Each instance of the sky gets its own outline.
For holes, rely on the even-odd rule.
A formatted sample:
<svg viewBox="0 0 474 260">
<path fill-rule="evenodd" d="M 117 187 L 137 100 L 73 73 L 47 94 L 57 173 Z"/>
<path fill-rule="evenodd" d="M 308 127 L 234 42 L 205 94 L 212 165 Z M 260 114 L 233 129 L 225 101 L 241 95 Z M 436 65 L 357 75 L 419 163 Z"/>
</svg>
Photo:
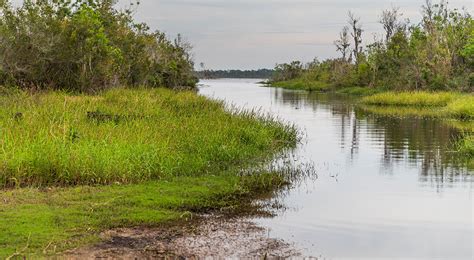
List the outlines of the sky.
<svg viewBox="0 0 474 260">
<path fill-rule="evenodd" d="M 347 20 L 347 12 L 351 11 L 361 18 L 364 31 L 363 37 L 366 43 L 371 42 L 377 34 L 381 35 L 382 27 L 378 22 L 381 12 L 393 6 L 399 7 L 404 16 L 414 22 L 419 22 L 421 18 L 420 12 L 425 0 L 267 0 L 142 0 L 134 15 L 137 21 L 146 22 L 152 29 L 163 31 L 173 38 L 180 32 L 193 46 L 193 54 L 196 65 L 202 62 L 210 69 L 244 69 L 273 68 L 275 64 L 295 60 L 310 61 L 315 58 L 324 59 L 338 56 L 333 43 Z M 465 8 L 473 15 L 474 0 L 449 0 L 450 8 Z M 120 0 L 116 8 L 122 8 L 128 5 L 131 0 Z M 22 0 L 12 0 L 17 3 Z"/>
</svg>

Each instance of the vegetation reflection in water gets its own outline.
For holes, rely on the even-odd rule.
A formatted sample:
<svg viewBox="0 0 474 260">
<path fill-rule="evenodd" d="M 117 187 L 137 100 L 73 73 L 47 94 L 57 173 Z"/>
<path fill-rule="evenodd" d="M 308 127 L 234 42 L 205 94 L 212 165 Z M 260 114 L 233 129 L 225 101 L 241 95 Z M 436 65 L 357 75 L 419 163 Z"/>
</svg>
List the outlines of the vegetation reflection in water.
<svg viewBox="0 0 474 260">
<path fill-rule="evenodd" d="M 474 132 L 473 122 L 440 118 L 439 110 L 435 108 L 393 107 L 382 107 L 363 105 L 359 104 L 356 98 L 345 95 L 296 91 L 278 90 L 273 93 L 273 99 L 282 104 L 290 105 L 296 109 L 307 108 L 317 111 L 323 107 L 331 112 L 334 117 L 339 118 L 339 122 L 336 123 L 340 130 L 342 140 L 348 138 L 349 142 L 341 142 L 341 146 L 350 145 L 351 154 L 356 155 L 359 149 L 359 143 L 363 130 L 369 139 L 377 140 L 380 150 L 380 158 L 384 168 L 389 169 L 404 162 L 410 167 L 419 168 L 419 182 L 428 182 L 441 183 L 458 182 L 471 177 L 474 167 L 471 156 L 465 156 L 457 151 L 457 147 L 463 136 Z"/>
</svg>

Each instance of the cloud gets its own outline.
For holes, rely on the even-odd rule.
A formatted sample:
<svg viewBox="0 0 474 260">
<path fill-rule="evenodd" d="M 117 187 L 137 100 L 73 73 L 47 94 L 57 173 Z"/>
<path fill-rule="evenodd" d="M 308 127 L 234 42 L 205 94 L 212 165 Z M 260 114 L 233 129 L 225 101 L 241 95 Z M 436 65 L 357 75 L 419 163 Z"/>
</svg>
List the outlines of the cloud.
<svg viewBox="0 0 474 260">
<path fill-rule="evenodd" d="M 180 32 L 194 47 L 195 59 L 197 63 L 204 62 L 208 68 L 248 68 L 271 67 L 278 62 L 286 62 L 296 59 L 311 60 L 315 57 L 324 58 L 333 57 L 337 55 L 332 43 L 338 36 L 340 30 L 345 24 L 347 20 L 347 13 L 350 9 L 362 19 L 365 41 L 371 41 L 374 34 L 381 33 L 382 29 L 377 22 L 382 11 L 393 6 L 399 6 L 401 10 L 413 23 L 420 20 L 420 10 L 425 0 L 277 0 L 141 0 L 141 4 L 136 11 L 135 18 L 140 21 L 146 22 L 154 29 L 166 32 L 169 36 L 175 36 Z M 465 7 L 472 11 L 473 7 L 472 0 L 449 0 L 450 7 Z M 120 0 L 117 7 L 122 8 L 130 3 L 130 0 Z"/>
</svg>

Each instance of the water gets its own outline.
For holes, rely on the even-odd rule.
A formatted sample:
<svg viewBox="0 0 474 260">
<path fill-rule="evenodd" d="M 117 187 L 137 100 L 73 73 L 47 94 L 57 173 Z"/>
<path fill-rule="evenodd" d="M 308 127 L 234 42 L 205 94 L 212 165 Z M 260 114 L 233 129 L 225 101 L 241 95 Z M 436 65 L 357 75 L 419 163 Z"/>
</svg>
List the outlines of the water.
<svg viewBox="0 0 474 260">
<path fill-rule="evenodd" d="M 296 125 L 307 133 L 304 142 L 295 150 L 299 160 L 314 163 L 319 179 L 312 181 L 306 181 L 281 198 L 288 209 L 274 218 L 254 219 L 257 223 L 269 229 L 269 235 L 293 243 L 307 255 L 332 259 L 348 258 L 369 259 L 391 258 L 430 259 L 473 259 L 474 243 L 474 208 L 473 201 L 474 179 L 472 173 L 449 147 L 460 134 L 446 122 L 432 119 L 400 118 L 374 115 L 357 108 L 349 97 L 261 87 L 252 80 L 226 80 L 203 81 L 200 91 L 202 95 L 225 100 L 230 103 L 247 108 L 260 108 Z"/>
</svg>

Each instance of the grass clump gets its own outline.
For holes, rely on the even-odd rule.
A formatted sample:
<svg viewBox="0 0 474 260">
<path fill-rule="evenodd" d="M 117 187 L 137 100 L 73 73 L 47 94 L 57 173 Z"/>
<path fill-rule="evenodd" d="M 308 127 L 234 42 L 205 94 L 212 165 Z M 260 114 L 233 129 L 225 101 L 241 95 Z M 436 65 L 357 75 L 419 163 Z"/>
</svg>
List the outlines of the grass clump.
<svg viewBox="0 0 474 260">
<path fill-rule="evenodd" d="M 470 157 L 470 158 L 474 158 L 474 135 L 469 135 L 460 141 L 458 145 L 459 145 L 459 149 L 458 150 L 464 154 Z"/>
<path fill-rule="evenodd" d="M 254 112 L 226 111 L 222 102 L 211 101 L 192 92 L 182 92 L 178 93 L 164 89 L 114 89 L 97 96 L 83 95 L 71 95 L 61 92 L 52 92 L 44 94 L 29 94 L 25 92 L 0 97 L 0 187 L 11 187 L 90 184 L 131 183 L 179 175 L 195 176 L 241 164 L 253 158 L 267 156 L 280 149 L 296 142 L 296 130 L 271 118 L 265 118 Z"/>
<path fill-rule="evenodd" d="M 474 120 L 474 96 L 466 96 L 462 98 L 460 98 L 448 104 L 446 108 L 448 112 L 448 114 L 452 117 L 464 120 Z"/>
<path fill-rule="evenodd" d="M 443 107 L 454 100 L 459 97 L 459 94 L 448 92 L 438 92 L 434 93 L 428 92 L 385 92 L 362 98 L 362 103 L 369 105 L 377 105 L 400 106 L 418 106 L 439 107 Z"/>
</svg>

